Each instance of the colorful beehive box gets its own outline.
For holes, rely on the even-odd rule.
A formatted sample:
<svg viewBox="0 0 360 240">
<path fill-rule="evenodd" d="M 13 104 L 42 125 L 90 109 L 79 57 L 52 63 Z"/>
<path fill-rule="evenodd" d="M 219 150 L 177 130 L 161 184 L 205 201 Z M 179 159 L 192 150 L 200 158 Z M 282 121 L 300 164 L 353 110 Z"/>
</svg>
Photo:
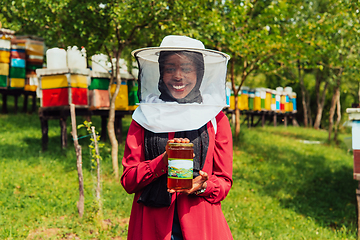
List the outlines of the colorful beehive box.
<svg viewBox="0 0 360 240">
<path fill-rule="evenodd" d="M 9 77 L 9 85 L 8 85 L 10 89 L 23 89 L 25 86 L 26 69 L 25 68 L 26 65 L 25 60 L 25 42 L 15 37 L 11 39 L 10 62 Z"/>
<path fill-rule="evenodd" d="M 88 88 L 90 81 L 90 69 L 76 69 L 66 68 L 64 69 L 37 69 L 36 72 L 40 80 L 39 84 L 42 94 L 41 101 L 41 107 L 48 107 L 67 106 L 73 103 L 77 107 L 88 107 Z"/>
<path fill-rule="evenodd" d="M 39 84 L 38 78 L 35 70 L 31 70 L 27 69 L 26 72 L 25 85 L 24 90 L 27 91 L 36 91 L 37 88 Z"/>
<path fill-rule="evenodd" d="M 24 47 L 24 51 L 23 55 L 19 55 L 19 57 L 23 58 L 25 62 L 26 74 L 24 91 L 36 91 L 39 81 L 36 74 L 35 70 L 43 67 L 44 58 L 45 46 L 43 38 L 35 36 L 25 35 L 27 36 L 16 36 L 16 41 Z"/>
<path fill-rule="evenodd" d="M 292 110 L 295 114 L 297 111 L 297 101 L 296 97 L 297 99 L 297 94 L 294 92 L 292 92 L 292 99 L 291 97 L 292 105 Z"/>
<path fill-rule="evenodd" d="M 271 110 L 272 94 L 272 90 L 270 89 L 265 89 L 265 110 L 269 111 Z"/>
<path fill-rule="evenodd" d="M 8 88 L 9 82 L 10 53 L 11 47 L 11 39 L 14 35 L 14 31 L 13 31 L 6 29 L 1 28 L 0 31 L 0 88 L 4 89 Z"/>
<path fill-rule="evenodd" d="M 91 109 L 107 108 L 111 107 L 110 106 L 109 85 L 110 81 L 110 77 L 109 73 L 92 71 L 91 74 L 91 83 L 89 86 L 89 105 Z"/>
<path fill-rule="evenodd" d="M 261 111 L 261 94 L 260 96 L 261 91 L 260 90 L 262 89 L 258 88 L 255 88 L 254 91 L 255 94 L 254 99 L 254 106 L 253 110 L 256 111 Z"/>
<path fill-rule="evenodd" d="M 4 63 L 0 62 L 0 75 L 3 75 L 8 76 L 9 74 L 9 65 L 8 63 Z"/>
<path fill-rule="evenodd" d="M 270 90 L 271 94 L 271 110 L 275 112 L 276 110 L 276 91 L 274 90 Z"/>
<path fill-rule="evenodd" d="M 127 81 L 122 79 L 119 92 L 115 100 L 115 110 L 129 110 L 128 91 Z M 112 84 L 110 88 L 110 92 L 112 96 L 115 92 L 116 88 L 116 84 Z"/>
<path fill-rule="evenodd" d="M 137 80 L 129 80 L 127 81 L 128 89 L 128 109 L 131 110 L 135 110 L 137 107 L 138 106 L 137 103 L 139 103 L 138 94 L 137 96 L 138 88 L 138 84 Z"/>
<path fill-rule="evenodd" d="M 352 128 L 352 140 L 353 158 L 354 166 L 353 171 L 353 175 L 354 179 L 359 181 L 360 179 L 360 108 L 350 108 L 346 109 L 346 113 L 347 112 L 349 116 L 349 120 L 353 123 L 351 124 Z"/>
<path fill-rule="evenodd" d="M 44 60 L 44 53 L 45 45 L 43 41 L 40 37 L 35 39 L 28 38 L 25 43 L 26 55 L 26 59 L 27 69 L 30 70 L 35 70 L 39 68 L 42 68 Z"/>
<path fill-rule="evenodd" d="M 254 104 L 255 94 L 255 90 L 253 89 L 249 89 L 249 100 L 248 104 L 249 106 L 249 110 L 252 111 L 254 110 Z"/>
<path fill-rule="evenodd" d="M 238 106 L 240 110 L 248 110 L 249 108 L 248 104 L 249 92 L 249 87 L 243 86 L 240 90 L 240 94 L 238 102 Z"/>
<path fill-rule="evenodd" d="M 234 92 L 231 88 L 230 100 L 230 104 L 229 109 L 234 110 L 235 108 L 235 99 Z M 237 89 L 237 86 L 236 87 Z"/>
</svg>

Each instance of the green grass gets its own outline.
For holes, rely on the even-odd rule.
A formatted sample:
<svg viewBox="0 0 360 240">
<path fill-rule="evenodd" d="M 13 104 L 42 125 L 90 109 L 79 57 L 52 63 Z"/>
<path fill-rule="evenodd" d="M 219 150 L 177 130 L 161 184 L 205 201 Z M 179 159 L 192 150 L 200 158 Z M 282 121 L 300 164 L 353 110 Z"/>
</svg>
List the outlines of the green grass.
<svg viewBox="0 0 360 240">
<path fill-rule="evenodd" d="M 240 136 L 234 140 L 234 169 L 233 174 L 234 184 L 228 196 L 223 202 L 223 211 L 235 239 L 356 239 L 356 205 L 355 190 L 358 184 L 352 177 L 353 166 L 352 154 L 348 152 L 342 140 L 350 134 L 340 134 L 340 145 L 326 144 L 327 132 L 293 127 L 259 127 L 249 129 L 242 125 Z M 49 140 L 48 151 L 41 152 L 41 135 L 40 122 L 37 114 L 15 114 L 11 113 L 0 116 L 0 239 L 79 239 L 126 239 L 127 223 L 129 217 L 133 196 L 126 193 L 118 181 L 113 180 L 109 142 L 101 151 L 102 161 L 102 194 L 104 217 L 107 227 L 100 227 L 96 220 L 96 208 L 94 203 L 95 173 L 92 169 L 88 146 L 89 138 L 80 139 L 83 152 L 83 164 L 85 191 L 85 216 L 81 219 L 77 215 L 78 187 L 76 157 L 70 134 L 70 119 L 68 119 L 68 148 L 63 150 L 60 143 L 60 129 L 58 120 L 49 120 Z M 100 130 L 100 118 L 92 117 L 96 130 Z M 306 144 L 300 140 L 320 141 L 320 144 Z M 131 118 L 125 118 L 124 129 L 128 126 Z M 121 161 L 124 146 L 120 146 L 119 152 Z M 87 134 L 85 130 L 79 132 L 79 136 Z M 78 118 L 77 123 L 81 123 L 84 119 Z"/>
</svg>

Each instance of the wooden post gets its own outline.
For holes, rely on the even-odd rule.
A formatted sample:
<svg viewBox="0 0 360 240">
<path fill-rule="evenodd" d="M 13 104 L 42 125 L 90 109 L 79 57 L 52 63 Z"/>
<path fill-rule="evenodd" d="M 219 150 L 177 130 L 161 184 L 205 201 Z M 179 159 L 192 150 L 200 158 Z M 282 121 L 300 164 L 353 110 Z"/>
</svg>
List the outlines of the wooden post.
<svg viewBox="0 0 360 240">
<path fill-rule="evenodd" d="M 35 112 L 36 110 L 36 104 L 37 106 L 36 99 L 36 93 L 35 91 L 32 95 L 32 112 Z"/>
<path fill-rule="evenodd" d="M 103 212 L 102 211 L 101 197 L 100 196 L 101 188 L 100 165 L 100 155 L 98 147 L 97 139 L 95 131 L 95 127 L 93 125 L 91 128 L 93 136 L 95 148 L 96 155 L 97 169 L 97 182 L 96 193 L 96 197 L 98 202 L 99 208 L 99 213 Z"/>
<path fill-rule="evenodd" d="M 25 91 L 24 96 L 23 111 L 25 114 L 27 111 L 28 99 L 28 95 Z"/>
<path fill-rule="evenodd" d="M 60 121 L 61 135 L 61 146 L 64 150 L 67 146 L 67 132 L 66 117 L 60 117 L 59 123 Z"/>
<path fill-rule="evenodd" d="M 71 113 L 72 133 L 77 159 L 77 166 L 79 185 L 79 200 L 77 205 L 78 209 L 79 216 L 82 217 L 84 212 L 84 186 L 83 182 L 82 163 L 82 157 L 81 153 L 82 151 L 81 147 L 78 143 L 77 131 L 76 120 L 75 109 L 75 105 L 71 103 L 70 107 Z"/>
<path fill-rule="evenodd" d="M 15 115 L 17 113 L 18 107 L 18 96 L 16 93 L 14 96 L 14 109 Z"/>
<path fill-rule="evenodd" d="M 48 136 L 48 120 L 47 120 L 43 117 L 40 116 L 41 127 L 42 135 L 42 150 L 45 151 L 47 150 Z"/>
<path fill-rule="evenodd" d="M 2 92 L 2 102 L 3 100 L 2 111 L 3 113 L 7 113 L 7 94 L 4 92 Z"/>
</svg>

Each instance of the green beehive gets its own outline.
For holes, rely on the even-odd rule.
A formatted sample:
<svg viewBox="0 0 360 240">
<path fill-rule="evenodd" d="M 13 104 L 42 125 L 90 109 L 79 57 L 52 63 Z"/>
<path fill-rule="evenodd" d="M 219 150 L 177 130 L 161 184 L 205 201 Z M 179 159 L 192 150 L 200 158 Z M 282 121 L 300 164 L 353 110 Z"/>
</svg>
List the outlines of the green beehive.
<svg viewBox="0 0 360 240">
<path fill-rule="evenodd" d="M 8 85 L 7 80 L 8 82 L 8 76 L 4 75 L 0 75 L 0 88 L 7 88 Z"/>
<path fill-rule="evenodd" d="M 100 90 L 108 90 L 109 86 L 110 79 L 106 78 L 96 78 L 92 77 L 91 79 L 91 83 L 89 87 L 89 90 L 99 89 Z"/>
<path fill-rule="evenodd" d="M 12 78 L 21 78 L 25 79 L 26 75 L 26 69 L 24 68 L 14 67 L 10 67 L 10 71 L 8 72 L 10 72 L 9 76 Z"/>
<path fill-rule="evenodd" d="M 139 100 L 137 94 L 138 88 L 138 84 L 136 80 L 129 80 L 127 81 L 128 89 L 128 96 L 129 106 L 133 106 L 140 101 Z"/>
</svg>

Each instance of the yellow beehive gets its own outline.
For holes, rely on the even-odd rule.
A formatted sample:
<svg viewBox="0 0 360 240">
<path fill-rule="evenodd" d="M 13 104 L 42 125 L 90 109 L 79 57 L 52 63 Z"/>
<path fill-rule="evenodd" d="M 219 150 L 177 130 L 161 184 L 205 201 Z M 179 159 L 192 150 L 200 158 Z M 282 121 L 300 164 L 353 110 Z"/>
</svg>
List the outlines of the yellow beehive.
<svg viewBox="0 0 360 240">
<path fill-rule="evenodd" d="M 71 87 L 86 88 L 88 87 L 88 77 L 83 75 L 77 75 L 75 74 L 70 76 L 70 81 Z"/>
<path fill-rule="evenodd" d="M 0 50 L 0 62 L 3 63 L 10 63 L 10 51 L 8 51 Z"/>
<path fill-rule="evenodd" d="M 87 88 L 88 86 L 88 76 L 84 75 L 70 74 L 72 75 L 66 74 L 62 74 L 58 75 L 49 75 L 47 76 L 45 75 L 41 77 L 41 88 L 44 89 L 51 89 L 58 88 L 69 87 L 69 84 L 72 87 L 83 88 Z"/>
<path fill-rule="evenodd" d="M 36 85 L 25 85 L 24 88 L 25 91 L 34 91 L 32 92 L 36 91 L 37 87 Z"/>
<path fill-rule="evenodd" d="M 125 81 L 122 81 L 118 95 L 116 96 L 115 105 L 115 110 L 129 110 L 128 101 L 128 87 Z M 112 84 L 110 91 L 111 95 L 113 95 L 115 93 L 116 85 L 117 84 Z"/>
<path fill-rule="evenodd" d="M 248 94 L 249 88 L 250 87 L 244 87 L 246 86 L 242 87 L 241 88 L 241 95 L 239 96 L 238 105 L 239 109 L 242 110 L 247 110 L 249 109 L 248 102 L 249 92 Z"/>
<path fill-rule="evenodd" d="M 233 110 L 235 109 L 235 98 L 233 94 L 230 96 L 230 103 L 229 108 Z"/>
<path fill-rule="evenodd" d="M 27 55 L 31 55 L 42 56 L 44 55 L 44 43 L 43 41 L 39 41 L 30 39 L 27 39 L 25 43 L 26 49 L 26 51 Z"/>
<path fill-rule="evenodd" d="M 67 87 L 69 86 L 68 81 L 68 76 L 65 74 L 61 74 L 63 75 L 49 75 L 47 76 L 45 75 L 41 77 L 41 82 L 40 80 L 41 85 L 41 89 L 47 89 L 62 88 Z"/>
<path fill-rule="evenodd" d="M 25 84 L 25 79 L 23 78 L 10 78 L 10 88 L 24 88 Z"/>
<path fill-rule="evenodd" d="M 0 63 L 0 75 L 4 75 L 8 76 L 9 74 L 9 64 L 7 63 Z"/>
<path fill-rule="evenodd" d="M 272 96 L 272 94 L 271 89 L 266 89 L 265 104 L 265 109 L 267 110 L 271 110 Z"/>
</svg>

